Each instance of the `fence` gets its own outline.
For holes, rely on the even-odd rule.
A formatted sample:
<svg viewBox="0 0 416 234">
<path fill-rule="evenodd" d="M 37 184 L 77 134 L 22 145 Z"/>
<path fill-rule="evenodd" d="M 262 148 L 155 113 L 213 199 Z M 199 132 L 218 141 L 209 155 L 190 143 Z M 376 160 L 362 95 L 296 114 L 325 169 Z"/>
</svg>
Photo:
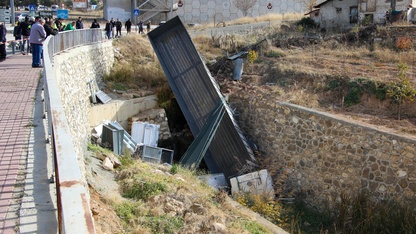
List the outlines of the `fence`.
<svg viewBox="0 0 416 234">
<path fill-rule="evenodd" d="M 44 94 L 45 98 L 45 110 L 47 114 L 48 124 L 48 131 L 52 148 L 55 171 L 58 209 L 58 217 L 59 233 L 96 233 L 88 199 L 88 191 L 84 184 L 81 172 L 78 164 L 76 152 L 72 139 L 62 103 L 57 81 L 52 66 L 54 55 L 71 48 L 104 41 L 101 29 L 86 29 L 84 30 L 79 30 L 62 32 L 52 37 L 48 37 L 44 43 L 44 63 L 43 76 L 45 79 Z"/>
</svg>

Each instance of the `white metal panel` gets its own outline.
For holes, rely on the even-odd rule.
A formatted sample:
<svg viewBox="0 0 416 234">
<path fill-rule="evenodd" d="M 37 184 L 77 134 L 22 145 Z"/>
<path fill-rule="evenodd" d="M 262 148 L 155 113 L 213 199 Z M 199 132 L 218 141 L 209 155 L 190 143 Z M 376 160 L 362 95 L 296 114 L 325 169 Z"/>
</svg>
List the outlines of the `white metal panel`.
<svg viewBox="0 0 416 234">
<path fill-rule="evenodd" d="M 133 140 L 134 140 L 138 143 L 143 143 L 144 130 L 145 124 L 144 122 L 133 122 L 132 125 L 132 130 L 131 132 Z"/>
<path fill-rule="evenodd" d="M 133 122 L 132 125 L 132 136 L 133 140 L 140 144 L 141 143 L 148 146 L 157 147 L 158 142 L 160 125 L 152 124 L 150 124 L 146 122 Z"/>
</svg>

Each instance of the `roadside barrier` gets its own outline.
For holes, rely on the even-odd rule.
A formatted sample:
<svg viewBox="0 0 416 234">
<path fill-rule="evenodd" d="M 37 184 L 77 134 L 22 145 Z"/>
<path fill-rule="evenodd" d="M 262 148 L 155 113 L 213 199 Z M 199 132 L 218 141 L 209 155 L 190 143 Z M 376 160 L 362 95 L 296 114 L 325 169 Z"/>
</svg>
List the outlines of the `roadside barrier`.
<svg viewBox="0 0 416 234">
<path fill-rule="evenodd" d="M 11 47 L 12 51 L 12 54 L 16 54 L 16 52 L 20 52 L 21 51 L 20 49 L 23 45 L 23 42 L 26 42 L 25 45 L 30 45 L 29 43 L 29 39 L 23 39 L 19 40 L 12 40 L 6 41 L 6 46 L 7 46 Z M 31 46 L 27 46 L 26 52 L 29 53 L 30 47 Z M 19 45 L 19 49 L 19 50 L 16 49 L 17 45 Z"/>
<path fill-rule="evenodd" d="M 95 233 L 95 228 L 88 198 L 88 188 L 84 186 L 84 182 L 77 159 L 77 154 L 72 139 L 68 122 L 61 99 L 61 95 L 57 80 L 52 67 L 54 55 L 63 51 L 76 47 L 105 41 L 102 35 L 102 29 L 84 29 L 82 30 L 66 31 L 47 38 L 44 43 L 44 63 L 43 76 L 45 79 L 44 91 L 45 109 L 45 115 L 48 120 L 48 132 L 50 137 L 49 141 L 52 149 L 55 172 L 58 209 L 58 219 L 59 233 Z"/>
</svg>

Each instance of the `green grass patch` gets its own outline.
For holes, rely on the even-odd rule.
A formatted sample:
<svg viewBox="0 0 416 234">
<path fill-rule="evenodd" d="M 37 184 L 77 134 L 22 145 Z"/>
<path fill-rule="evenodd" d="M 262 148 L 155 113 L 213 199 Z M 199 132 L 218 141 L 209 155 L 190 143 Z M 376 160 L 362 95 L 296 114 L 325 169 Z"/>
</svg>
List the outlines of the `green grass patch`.
<svg viewBox="0 0 416 234">
<path fill-rule="evenodd" d="M 160 182 L 139 181 L 135 181 L 128 185 L 123 188 L 123 196 L 127 198 L 132 198 L 138 200 L 145 200 L 149 198 L 151 196 L 156 195 L 167 190 L 167 186 L 164 183 Z"/>
<path fill-rule="evenodd" d="M 137 218 L 140 214 L 140 210 L 137 208 L 142 204 L 138 202 L 126 201 L 122 202 L 122 203 L 115 205 L 115 209 L 117 214 L 126 224 L 130 223 L 131 220 L 137 219 Z"/>
<path fill-rule="evenodd" d="M 256 222 L 245 219 L 239 219 L 235 224 L 252 234 L 261 234 L 270 233 L 268 230 Z"/>
<path fill-rule="evenodd" d="M 178 233 L 179 230 L 183 227 L 185 222 L 184 221 L 182 217 L 175 217 L 177 216 L 172 217 L 167 215 L 162 215 L 164 216 L 154 217 L 146 217 L 146 224 L 145 224 L 151 231 L 151 232 L 156 234 L 161 233 L 169 234 Z"/>
<path fill-rule="evenodd" d="M 178 173 L 178 171 L 179 165 L 177 164 L 173 164 L 170 170 L 170 173 L 173 174 L 173 175 Z"/>
<path fill-rule="evenodd" d="M 111 150 L 104 148 L 97 144 L 88 143 L 87 150 L 95 153 L 114 153 Z"/>
</svg>

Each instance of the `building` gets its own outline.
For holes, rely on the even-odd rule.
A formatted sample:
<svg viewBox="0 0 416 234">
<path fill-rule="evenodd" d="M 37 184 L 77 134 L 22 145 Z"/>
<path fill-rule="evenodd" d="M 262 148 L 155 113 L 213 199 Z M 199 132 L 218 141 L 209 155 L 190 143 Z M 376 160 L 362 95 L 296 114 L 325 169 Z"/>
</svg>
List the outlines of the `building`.
<svg viewBox="0 0 416 234">
<path fill-rule="evenodd" d="M 326 0 L 315 6 L 315 8 L 319 9 L 319 20 L 321 28 L 331 29 L 332 28 L 347 29 L 352 27 L 359 22 L 364 23 L 369 23 L 384 24 L 386 21 L 386 12 L 390 13 L 394 21 L 402 20 L 406 20 L 408 14 L 410 5 L 416 6 L 416 0 L 405 0 L 397 1 L 396 4 L 395 11 L 391 11 L 391 0 Z"/>
<path fill-rule="evenodd" d="M 106 0 L 104 6 L 104 16 L 106 19 L 115 18 L 119 18 L 124 21 L 130 18 L 135 22 L 142 20 L 152 19 L 153 24 L 166 20 L 178 15 L 185 24 L 200 24 L 214 22 L 228 21 L 243 17 L 243 13 L 235 6 L 235 0 L 151 0 L 147 1 L 139 0 Z M 295 13 L 302 14 L 306 9 L 304 0 L 257 0 L 256 4 L 249 10 L 247 16 L 254 17 L 272 13 L 277 14 L 284 14 Z"/>
<path fill-rule="evenodd" d="M 331 29 L 336 28 L 341 29 L 347 29 L 353 27 L 358 21 L 358 0 L 326 0 L 314 7 L 319 9 L 320 27 L 322 28 Z"/>
</svg>

